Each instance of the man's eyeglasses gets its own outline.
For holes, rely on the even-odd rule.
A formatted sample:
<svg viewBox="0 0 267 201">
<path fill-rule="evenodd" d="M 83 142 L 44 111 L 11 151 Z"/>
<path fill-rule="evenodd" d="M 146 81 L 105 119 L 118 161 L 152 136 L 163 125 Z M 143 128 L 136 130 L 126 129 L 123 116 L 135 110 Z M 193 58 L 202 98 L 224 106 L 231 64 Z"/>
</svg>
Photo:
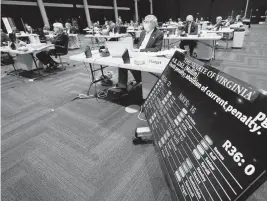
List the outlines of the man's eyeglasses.
<svg viewBox="0 0 267 201">
<path fill-rule="evenodd" d="M 144 20 L 143 23 L 147 24 L 152 22 L 150 21 Z"/>
</svg>

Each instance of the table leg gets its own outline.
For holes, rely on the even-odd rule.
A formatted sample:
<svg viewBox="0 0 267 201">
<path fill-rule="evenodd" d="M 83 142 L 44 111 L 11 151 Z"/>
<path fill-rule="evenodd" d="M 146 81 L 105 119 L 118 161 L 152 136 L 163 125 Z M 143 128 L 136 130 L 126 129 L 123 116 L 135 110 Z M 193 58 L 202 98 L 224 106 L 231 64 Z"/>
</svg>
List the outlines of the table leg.
<svg viewBox="0 0 267 201">
<path fill-rule="evenodd" d="M 228 49 L 228 45 L 229 37 L 230 34 L 228 34 L 226 38 L 226 49 Z"/>
<path fill-rule="evenodd" d="M 104 74 L 103 69 L 109 66 L 104 66 L 100 65 L 100 69 L 93 69 L 93 67 L 91 63 L 89 63 L 89 65 L 91 76 L 91 80 L 89 84 L 89 88 L 88 89 L 87 94 L 78 94 L 72 101 L 76 100 L 77 99 L 88 99 L 96 97 L 93 95 L 88 95 L 90 94 L 90 90 L 93 84 L 94 84 L 103 80 L 104 76 Z M 102 75 L 100 79 L 96 80 L 95 77 L 95 76 L 94 72 L 98 71 L 100 70 Z M 85 62 L 84 64 L 86 69 L 89 71 L 87 68 Z"/>
<path fill-rule="evenodd" d="M 104 76 L 103 67 L 104 66 L 100 65 L 100 69 L 101 69 L 102 76 Z"/>
<path fill-rule="evenodd" d="M 92 49 L 94 49 L 94 39 L 95 38 L 91 37 Z"/>
<path fill-rule="evenodd" d="M 91 63 L 90 62 L 89 66 L 91 73 L 91 80 L 92 78 L 91 82 L 93 83 L 95 79 L 94 75 L 94 71 Z"/>
<path fill-rule="evenodd" d="M 153 143 L 153 137 L 151 132 L 149 128 L 150 127 L 137 127 L 135 131 L 135 136 L 133 137 L 133 141 L 132 141 L 134 145 L 143 144 L 149 144 Z M 159 79 L 160 77 L 160 76 L 154 73 L 149 73 Z"/>
<path fill-rule="evenodd" d="M 216 41 L 214 39 L 213 44 L 213 58 L 215 61 L 215 51 L 216 45 Z"/>
<path fill-rule="evenodd" d="M 34 56 L 32 52 L 30 55 L 31 55 L 36 67 L 36 68 L 38 71 L 39 76 L 41 76 L 40 71 L 40 70 L 37 64 Z"/>
</svg>

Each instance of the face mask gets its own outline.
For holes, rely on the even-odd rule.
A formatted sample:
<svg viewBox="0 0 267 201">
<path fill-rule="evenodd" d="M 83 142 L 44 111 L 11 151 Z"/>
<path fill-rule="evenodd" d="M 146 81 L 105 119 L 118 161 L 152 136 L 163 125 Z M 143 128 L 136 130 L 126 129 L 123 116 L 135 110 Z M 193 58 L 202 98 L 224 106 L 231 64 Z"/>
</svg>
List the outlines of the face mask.
<svg viewBox="0 0 267 201">
<path fill-rule="evenodd" d="M 152 31 L 150 29 L 150 28 L 149 24 L 144 23 L 143 25 L 146 32 Z"/>
</svg>

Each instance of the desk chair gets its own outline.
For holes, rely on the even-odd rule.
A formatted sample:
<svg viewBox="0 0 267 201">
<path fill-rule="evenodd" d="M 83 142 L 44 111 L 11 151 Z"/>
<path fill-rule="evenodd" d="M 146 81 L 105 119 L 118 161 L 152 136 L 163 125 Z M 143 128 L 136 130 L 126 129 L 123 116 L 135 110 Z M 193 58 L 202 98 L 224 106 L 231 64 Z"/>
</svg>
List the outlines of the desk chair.
<svg viewBox="0 0 267 201">
<path fill-rule="evenodd" d="M 67 55 L 68 53 L 68 44 L 69 40 L 67 40 L 67 42 L 63 45 L 65 46 L 55 45 L 56 50 L 57 48 L 57 47 L 61 49 L 61 51 L 59 52 L 56 51 L 54 55 L 56 59 L 58 57 L 59 57 L 60 63 L 62 66 L 63 70 L 66 70 L 66 67 L 64 67 L 63 63 L 65 63 L 69 65 L 69 63 L 67 62 L 63 62 L 61 58 L 61 56 Z"/>
<path fill-rule="evenodd" d="M 21 69 L 16 69 L 15 65 L 14 62 L 15 64 L 14 58 L 16 57 L 11 56 L 9 53 L 3 52 L 1 54 L 1 66 L 6 66 L 11 64 L 13 66 L 14 70 L 10 72 L 6 73 L 9 75 L 11 75 L 18 76 L 19 74 L 20 73 L 24 71 Z"/>
<path fill-rule="evenodd" d="M 1 66 L 4 66 L 12 64 L 14 69 L 14 71 L 18 70 L 15 68 L 14 61 L 13 57 L 8 53 L 4 52 L 2 52 L 1 55 Z"/>
</svg>

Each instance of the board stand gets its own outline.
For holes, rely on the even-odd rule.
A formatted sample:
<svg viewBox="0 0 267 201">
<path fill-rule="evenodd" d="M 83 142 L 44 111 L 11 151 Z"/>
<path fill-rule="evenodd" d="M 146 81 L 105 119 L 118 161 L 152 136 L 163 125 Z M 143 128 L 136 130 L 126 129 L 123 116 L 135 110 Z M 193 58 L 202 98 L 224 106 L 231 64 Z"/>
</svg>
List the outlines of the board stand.
<svg viewBox="0 0 267 201">
<path fill-rule="evenodd" d="M 135 131 L 135 136 L 133 137 L 133 141 L 132 141 L 134 145 L 145 144 L 152 144 L 153 142 L 153 136 L 151 132 L 149 127 L 137 127 Z M 152 72 L 149 73 L 159 79 L 160 77 L 160 76 L 154 73 L 150 73 Z"/>
<path fill-rule="evenodd" d="M 152 137 L 153 137 L 151 132 L 149 128 L 150 127 L 138 127 L 137 129 L 136 127 L 135 133 L 135 137 L 133 139 L 133 143 L 134 145 L 145 144 L 152 144 L 153 142 Z"/>
</svg>

